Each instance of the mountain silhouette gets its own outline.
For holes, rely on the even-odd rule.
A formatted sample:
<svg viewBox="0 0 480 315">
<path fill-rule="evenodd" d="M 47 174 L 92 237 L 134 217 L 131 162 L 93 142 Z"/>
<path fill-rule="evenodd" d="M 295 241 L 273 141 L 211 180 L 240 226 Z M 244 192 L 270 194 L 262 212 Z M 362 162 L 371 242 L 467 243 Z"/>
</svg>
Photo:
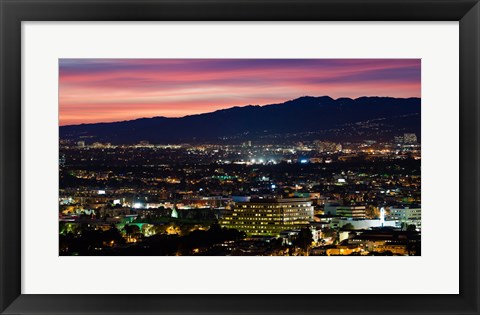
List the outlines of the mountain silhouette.
<svg viewBox="0 0 480 315">
<path fill-rule="evenodd" d="M 352 141 L 369 139 L 378 140 L 390 140 L 395 135 L 411 132 L 420 137 L 420 124 L 421 102 L 420 98 L 361 97 L 356 99 L 346 98 L 333 99 L 327 96 L 315 97 L 305 96 L 279 104 L 263 105 L 251 105 L 224 109 L 213 112 L 176 118 L 156 117 L 109 123 L 99 123 L 64 126 L 60 126 L 60 138 L 76 141 L 84 139 L 87 143 L 98 142 L 108 142 L 114 144 L 133 144 L 143 140 L 152 143 L 184 143 L 251 140 L 278 142 L 288 138 L 293 140 L 312 139 L 344 141 Z"/>
</svg>

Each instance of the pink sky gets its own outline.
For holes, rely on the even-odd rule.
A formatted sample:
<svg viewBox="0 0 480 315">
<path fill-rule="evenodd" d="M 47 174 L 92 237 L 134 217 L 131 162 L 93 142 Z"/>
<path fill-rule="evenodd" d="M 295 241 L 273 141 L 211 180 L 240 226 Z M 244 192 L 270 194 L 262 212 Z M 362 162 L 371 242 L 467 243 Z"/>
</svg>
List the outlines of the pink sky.
<svg viewBox="0 0 480 315">
<path fill-rule="evenodd" d="M 59 63 L 59 91 L 60 125 L 117 121 L 156 116 L 176 117 L 213 111 L 234 106 L 262 105 L 282 102 L 303 96 L 322 96 L 327 95 L 334 98 L 345 97 L 355 98 L 363 96 L 420 97 L 421 63 L 420 59 L 61 59 Z"/>
</svg>

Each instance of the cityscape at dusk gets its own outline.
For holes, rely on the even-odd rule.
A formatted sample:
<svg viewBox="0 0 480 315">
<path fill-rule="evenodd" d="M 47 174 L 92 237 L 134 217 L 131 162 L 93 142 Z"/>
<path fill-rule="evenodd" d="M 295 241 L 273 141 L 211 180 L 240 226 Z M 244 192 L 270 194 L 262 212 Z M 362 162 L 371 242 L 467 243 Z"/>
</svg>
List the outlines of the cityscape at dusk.
<svg viewBox="0 0 480 315">
<path fill-rule="evenodd" d="M 59 59 L 59 177 L 59 255 L 107 256 L 420 256 L 421 249 L 421 59 Z"/>
</svg>

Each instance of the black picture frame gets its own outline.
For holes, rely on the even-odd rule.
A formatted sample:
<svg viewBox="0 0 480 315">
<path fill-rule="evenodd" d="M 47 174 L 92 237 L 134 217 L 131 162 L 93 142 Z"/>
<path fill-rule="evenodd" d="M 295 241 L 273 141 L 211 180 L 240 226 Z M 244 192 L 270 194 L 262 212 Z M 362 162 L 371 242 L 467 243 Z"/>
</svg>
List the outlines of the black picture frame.
<svg viewBox="0 0 480 315">
<path fill-rule="evenodd" d="M 0 0 L 1 37 L 0 52 L 0 220 L 0 311 L 4 314 L 104 314 L 108 313 L 139 314 L 279 314 L 352 313 L 479 314 L 479 244 L 478 240 L 479 214 L 479 133 L 480 7 L 478 0 L 303 0 L 296 1 L 274 0 L 123 0 L 119 1 L 65 0 Z M 460 29 L 460 198 L 460 294 L 455 295 L 221 295 L 21 295 L 21 160 L 21 21 L 150 21 L 154 20 L 180 20 L 305 21 L 459 21 Z"/>
</svg>

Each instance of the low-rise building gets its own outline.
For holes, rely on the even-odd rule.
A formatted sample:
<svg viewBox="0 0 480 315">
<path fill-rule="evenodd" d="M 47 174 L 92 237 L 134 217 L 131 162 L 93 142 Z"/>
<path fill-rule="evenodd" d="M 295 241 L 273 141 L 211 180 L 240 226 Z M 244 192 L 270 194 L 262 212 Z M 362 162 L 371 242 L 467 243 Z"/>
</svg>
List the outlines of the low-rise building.
<svg viewBox="0 0 480 315">
<path fill-rule="evenodd" d="M 341 216 L 346 218 L 361 219 L 365 219 L 366 215 L 366 209 L 365 205 L 349 205 L 347 206 L 340 206 L 336 208 L 336 215 Z"/>
<path fill-rule="evenodd" d="M 421 206 L 417 205 L 412 206 L 396 207 L 391 207 L 389 216 L 390 220 L 394 220 L 396 222 L 396 226 L 400 228 L 405 229 L 410 225 L 415 225 L 417 231 L 421 231 Z"/>
</svg>

